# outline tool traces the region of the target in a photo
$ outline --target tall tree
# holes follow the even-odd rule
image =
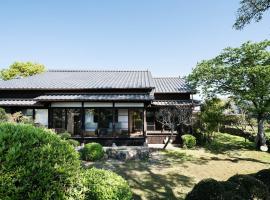
[[[177,128],[178,127],[181,125],[187,125],[191,124],[192,112],[192,105],[185,105],[181,106],[173,106],[161,108],[159,110],[156,114],[156,118],[158,122],[160,122],[163,127],[167,127],[170,131],[171,132],[169,137],[164,146],[163,149],[166,149],[167,146],[171,140],[173,135]]]
[[[240,5],[242,6],[238,9],[237,13],[237,17],[236,21],[234,25],[234,28],[238,30],[242,29],[253,20],[257,22],[261,20],[265,11],[267,11],[270,7],[270,0],[241,0]]]
[[[29,62],[15,62],[11,65],[10,65],[8,69],[4,69],[0,71],[0,78],[4,80],[9,80],[14,78],[18,76],[25,77],[41,73],[45,71],[45,66],[41,64]]]
[[[257,143],[258,147],[267,145],[266,144],[264,129],[264,122],[267,115],[270,110],[270,53],[268,49],[270,45],[270,41],[266,40],[258,43],[253,43],[249,42],[245,43],[238,48],[225,48],[222,53],[213,59],[201,61],[187,78],[193,87],[199,87],[204,94],[209,96],[214,96],[218,94],[223,95],[229,95],[240,101],[247,101],[251,103],[250,107],[257,118],[258,124]]]

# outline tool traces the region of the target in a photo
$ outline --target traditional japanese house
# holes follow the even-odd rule
[[[145,142],[152,143],[162,143],[164,139],[168,136],[168,132],[162,130],[161,126],[156,119],[155,113],[160,107],[180,105],[193,105],[192,92],[183,79],[178,77],[158,78],[153,78],[149,71],[101,71],[79,70],[50,70],[44,73],[24,78],[18,78],[5,81],[0,79],[0,107],[3,107],[8,113],[12,113],[20,111],[25,115],[31,117],[35,124],[44,126],[54,129],[58,132],[68,131],[73,138],[83,142],[95,141],[108,145],[114,143],[118,144],[139,145]]]

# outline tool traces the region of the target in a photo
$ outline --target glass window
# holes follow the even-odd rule
[[[100,108],[99,111],[98,122],[99,136],[113,136],[113,111],[112,109],[104,108]]]
[[[81,130],[81,109],[67,109],[67,131],[73,136],[80,136]]]
[[[126,136],[130,135],[128,133],[128,109],[116,109],[115,114],[115,131],[117,136]]]
[[[130,109],[129,112],[129,129],[132,137],[133,136],[138,136],[143,134],[143,109]]]
[[[56,108],[58,109],[52,109],[52,128],[57,129],[55,130],[61,132],[65,131],[65,109],[60,109]]]
[[[86,109],[85,112],[85,131],[84,136],[97,136],[98,122],[98,110],[96,109]]]
[[[146,114],[147,130],[155,130],[155,112],[153,111],[147,111]]]
[[[38,124],[42,125],[47,127],[48,125],[48,109],[35,109],[35,123]]]

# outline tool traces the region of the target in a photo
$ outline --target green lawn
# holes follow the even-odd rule
[[[95,162],[90,165],[93,166],[112,170],[121,175],[128,181],[133,191],[135,199],[184,199],[185,195],[191,190],[194,184],[205,178],[214,178],[218,180],[226,180],[231,176],[238,173],[244,174],[253,173],[265,168],[269,168],[270,164],[270,154],[262,152],[254,151],[254,144],[239,137],[226,134],[216,134],[215,140],[216,141],[204,148],[199,148],[191,150],[188,150],[177,148],[173,150],[159,151],[153,152],[150,159],[146,161],[137,161],[121,162],[113,160]]]

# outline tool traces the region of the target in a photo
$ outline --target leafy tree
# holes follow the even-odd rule
[[[173,106],[169,107],[161,108],[159,110],[156,114],[157,121],[161,123],[162,125],[162,127],[166,127],[170,129],[171,133],[168,140],[167,141],[164,146],[163,149],[166,149],[167,146],[171,140],[174,132],[179,126],[185,124],[187,125],[191,123],[192,113],[192,106],[190,105],[186,105],[188,106]]]
[[[208,101],[207,99],[201,107],[201,109],[200,118],[203,124],[205,129],[209,136],[213,134],[214,131],[218,131],[219,133],[220,124],[225,121],[225,116],[224,112],[227,107],[228,109],[228,103],[218,98],[213,98],[209,100]]]
[[[261,20],[264,13],[266,11],[270,8],[270,0],[241,0],[240,5],[241,3],[241,7],[238,9],[236,23],[235,21],[234,28],[236,28],[238,30],[243,29],[245,25],[249,24],[252,20],[256,21],[257,22]]]
[[[11,65],[10,65],[8,69],[4,69],[0,71],[0,78],[4,80],[9,80],[14,78],[18,76],[26,77],[29,76],[41,73],[45,71],[45,66],[41,64],[29,62],[15,62]]]
[[[235,99],[250,102],[250,109],[256,116],[258,124],[257,143],[258,147],[267,145],[266,144],[264,129],[264,124],[265,118],[270,110],[270,53],[267,49],[270,45],[270,41],[266,40],[258,43],[253,43],[249,42],[245,43],[238,48],[227,48],[218,56],[212,59],[200,62],[188,77],[191,86],[196,87],[200,86],[202,92],[208,96],[215,96],[216,94],[227,95],[231,95]]]

